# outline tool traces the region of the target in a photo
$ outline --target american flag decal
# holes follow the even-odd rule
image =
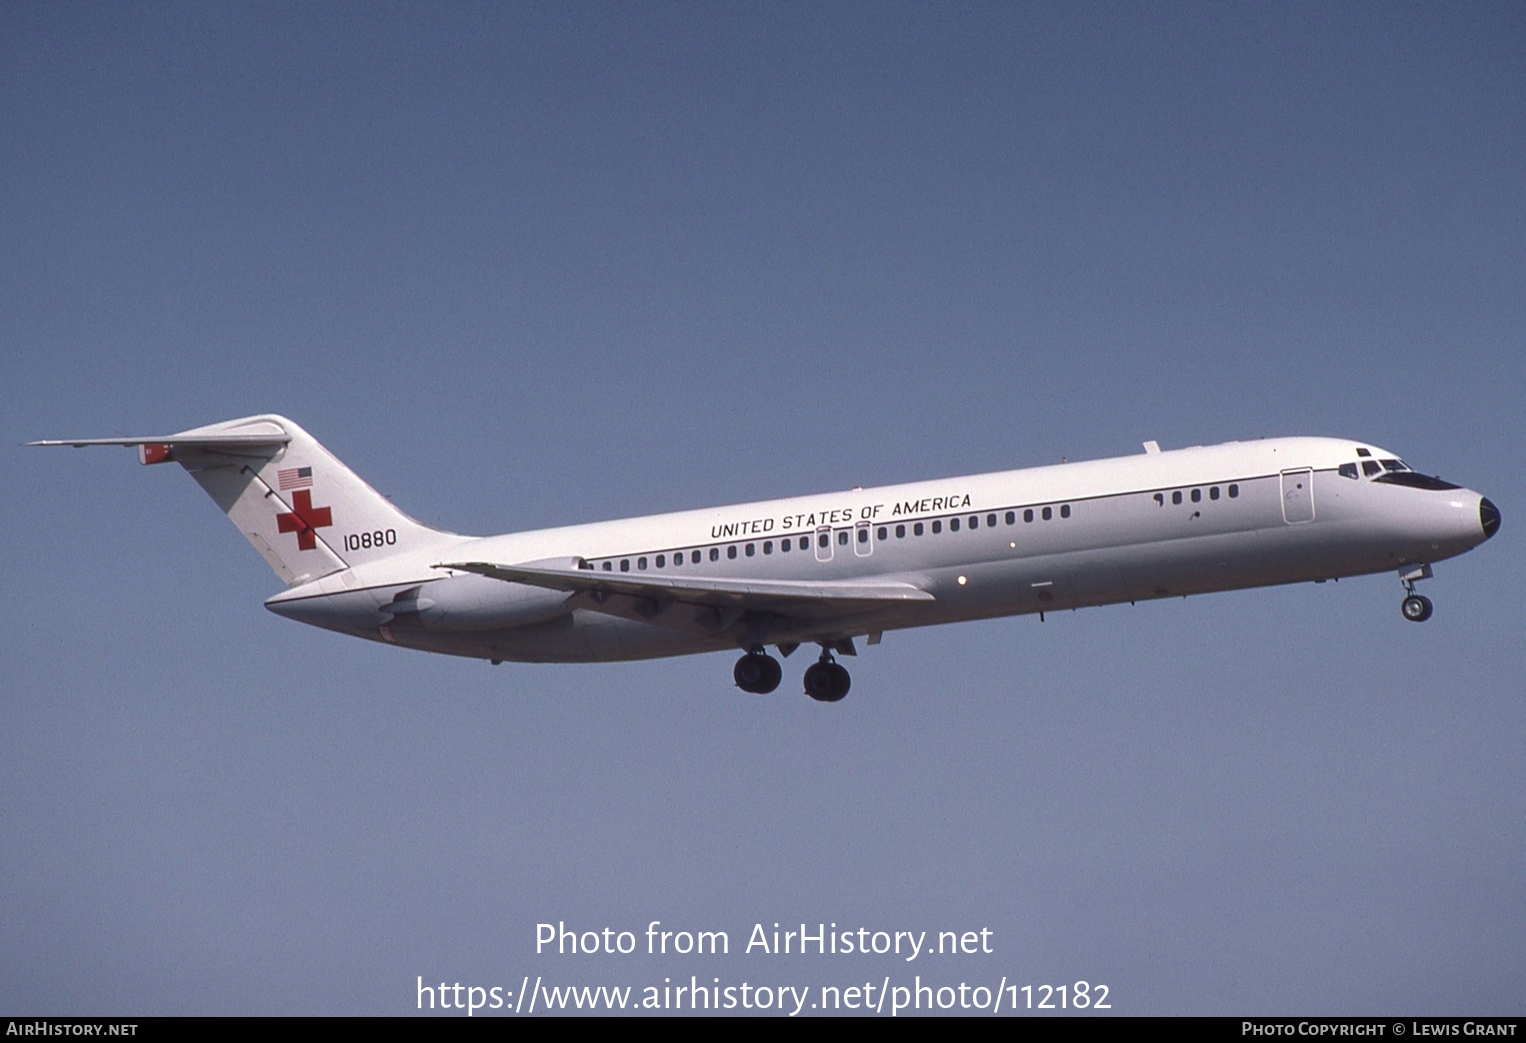
[[[296,468],[282,469],[278,471],[278,481],[279,489],[283,491],[295,489],[311,488],[313,484],[312,468],[309,466]]]

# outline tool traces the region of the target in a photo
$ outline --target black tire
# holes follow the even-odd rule
[[[750,653],[740,658],[734,668],[734,680],[737,686],[744,691],[755,694],[766,694],[776,689],[782,677],[782,669],[776,660],[764,654],[758,653]]]
[[[1406,620],[1418,623],[1429,619],[1433,612],[1432,602],[1425,595],[1411,594],[1405,598],[1401,604],[1401,612]]]
[[[835,663],[829,665],[829,671],[832,677],[833,684],[830,701],[834,702],[839,701],[847,695],[851,686],[851,678],[846,668],[839,664]]]
[[[741,657],[735,664],[733,675],[736,686],[747,692],[754,692],[764,676],[764,668],[759,661],[761,657],[754,654],[748,654]]]
[[[782,667],[778,661],[770,656],[764,655],[760,657],[766,665],[764,677],[755,690],[759,694],[767,694],[776,690],[782,680]]]
[[[816,701],[827,702],[835,702],[840,700],[847,694],[852,682],[847,670],[837,663],[819,663],[807,669],[804,679],[805,693]]]
[[[804,675],[804,687],[805,693],[814,700],[826,702],[835,701],[832,697],[833,679],[829,669],[832,664],[818,662],[807,669]]]

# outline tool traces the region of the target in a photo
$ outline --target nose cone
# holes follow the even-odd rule
[[[1481,498],[1479,509],[1481,525],[1486,538],[1490,538],[1498,531],[1501,521],[1501,514],[1497,507],[1488,498]]]

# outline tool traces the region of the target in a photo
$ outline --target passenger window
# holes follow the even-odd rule
[[[1356,463],[1342,463],[1338,468],[1338,473],[1343,477],[1350,479],[1359,479],[1358,469]]]
[[[1024,523],[1031,523],[1034,519],[1034,513],[1032,509],[1025,509],[1023,516]]]
[[[949,523],[950,531],[957,532],[960,528],[960,518],[952,518]]]
[[[1193,489],[1191,492],[1191,500],[1195,503],[1201,502],[1202,496],[1201,489]]]
[[[607,561],[603,563],[603,570],[608,571],[612,571],[612,562]]]
[[[620,566],[620,570],[623,572],[630,572],[630,563],[629,559],[622,559]]]
[[[755,556],[756,550],[755,544],[750,543],[746,545],[745,550],[746,556]]]
[[[737,549],[736,545],[731,545],[727,547],[727,555],[728,559],[735,559],[737,556]]]
[[[647,559],[644,557],[639,557],[637,564],[638,570],[645,570],[647,567]]]
[[[665,567],[666,560],[665,555],[660,554],[656,556],[655,563],[657,568],[661,568]]]
[[[719,560],[719,549],[713,546],[709,551],[709,559],[713,562]]]
[[[684,552],[678,552],[673,557],[673,563],[674,567],[681,566],[684,562]]]
[[[971,516],[968,521],[969,527],[971,530],[979,528],[979,516]]]
[[[895,533],[897,538],[904,538],[906,533],[906,528],[904,524],[899,524],[896,526]]]
[[[1060,516],[1063,518],[1069,518],[1071,515],[1071,506],[1067,504],[1060,507]]]
[[[994,528],[997,524],[997,517],[994,513],[988,515],[986,519],[987,528],[988,527]]]
[[[1362,466],[1364,474],[1368,476],[1372,476],[1380,473],[1382,469],[1381,465],[1377,462],[1371,459],[1362,461]]]
[[[828,547],[830,542],[828,533],[821,533],[818,538],[818,546],[822,548]]]
[[[936,520],[931,523],[931,529],[932,533],[937,534],[942,531],[942,523],[940,520]]]
[[[869,531],[867,527],[857,529],[857,541],[861,544],[865,544],[869,542]]]
[[[1159,506],[1164,506],[1164,497],[1162,493],[1155,493],[1153,496],[1154,502]]]
[[[847,530],[838,531],[838,544],[846,546],[849,542],[849,538]]]
[[[1008,511],[1005,516],[1005,520],[1006,524],[1011,525],[1015,524],[1016,518],[1015,512]]]
[[[915,536],[920,536],[924,534],[924,527],[922,522],[914,523],[913,532]]]
[[[691,559],[691,563],[697,564],[701,562],[702,553],[698,550],[692,551]]]
[[[773,545],[772,541],[765,541],[763,545],[763,552],[765,555],[769,555],[773,553]]]
[[[1053,512],[1051,507],[1046,506],[1042,509],[1041,516],[1044,521],[1052,520]]]
[[[1229,498],[1237,498],[1239,494],[1239,486],[1236,484],[1232,484],[1228,486],[1228,494]]]
[[[1220,497],[1220,489],[1218,486],[1210,487],[1209,496],[1210,500],[1217,501]],[[1355,477],[1354,472],[1352,477]]]
[[[798,549],[803,550],[809,549],[809,537],[803,536],[799,538]]]
[[[888,539],[888,531],[886,527],[880,527],[877,532],[877,539],[883,542]]]
[[[787,553],[791,551],[793,542],[793,538],[787,538],[780,541],[780,549],[782,553]]]
[[[1183,503],[1183,497],[1182,492],[1178,490],[1179,491],[1173,491],[1172,496],[1172,503],[1175,505],[1179,505]]]

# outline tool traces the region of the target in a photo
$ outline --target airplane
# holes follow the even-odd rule
[[[732,677],[742,691],[764,695],[779,687],[783,670],[767,646],[787,657],[802,645],[819,645],[820,658],[803,673],[805,694],[832,703],[847,695],[852,679],[835,657],[857,655],[856,638],[876,646],[888,630],[1136,601],[1396,571],[1403,585],[1402,616],[1423,623],[1434,608],[1415,588],[1437,562],[1470,550],[1498,532],[1501,511],[1479,493],[1410,469],[1397,455],[1370,443],[1325,437],[1274,438],[1164,451],[1152,440],[1128,456],[481,537],[429,528],[398,510],[292,420],[270,413],[150,437],[44,440],[30,446],[136,446],[141,464],[179,463],[203,487],[288,587],[264,602],[278,616],[400,647],[492,661],[571,662],[617,661],[741,649]]]

